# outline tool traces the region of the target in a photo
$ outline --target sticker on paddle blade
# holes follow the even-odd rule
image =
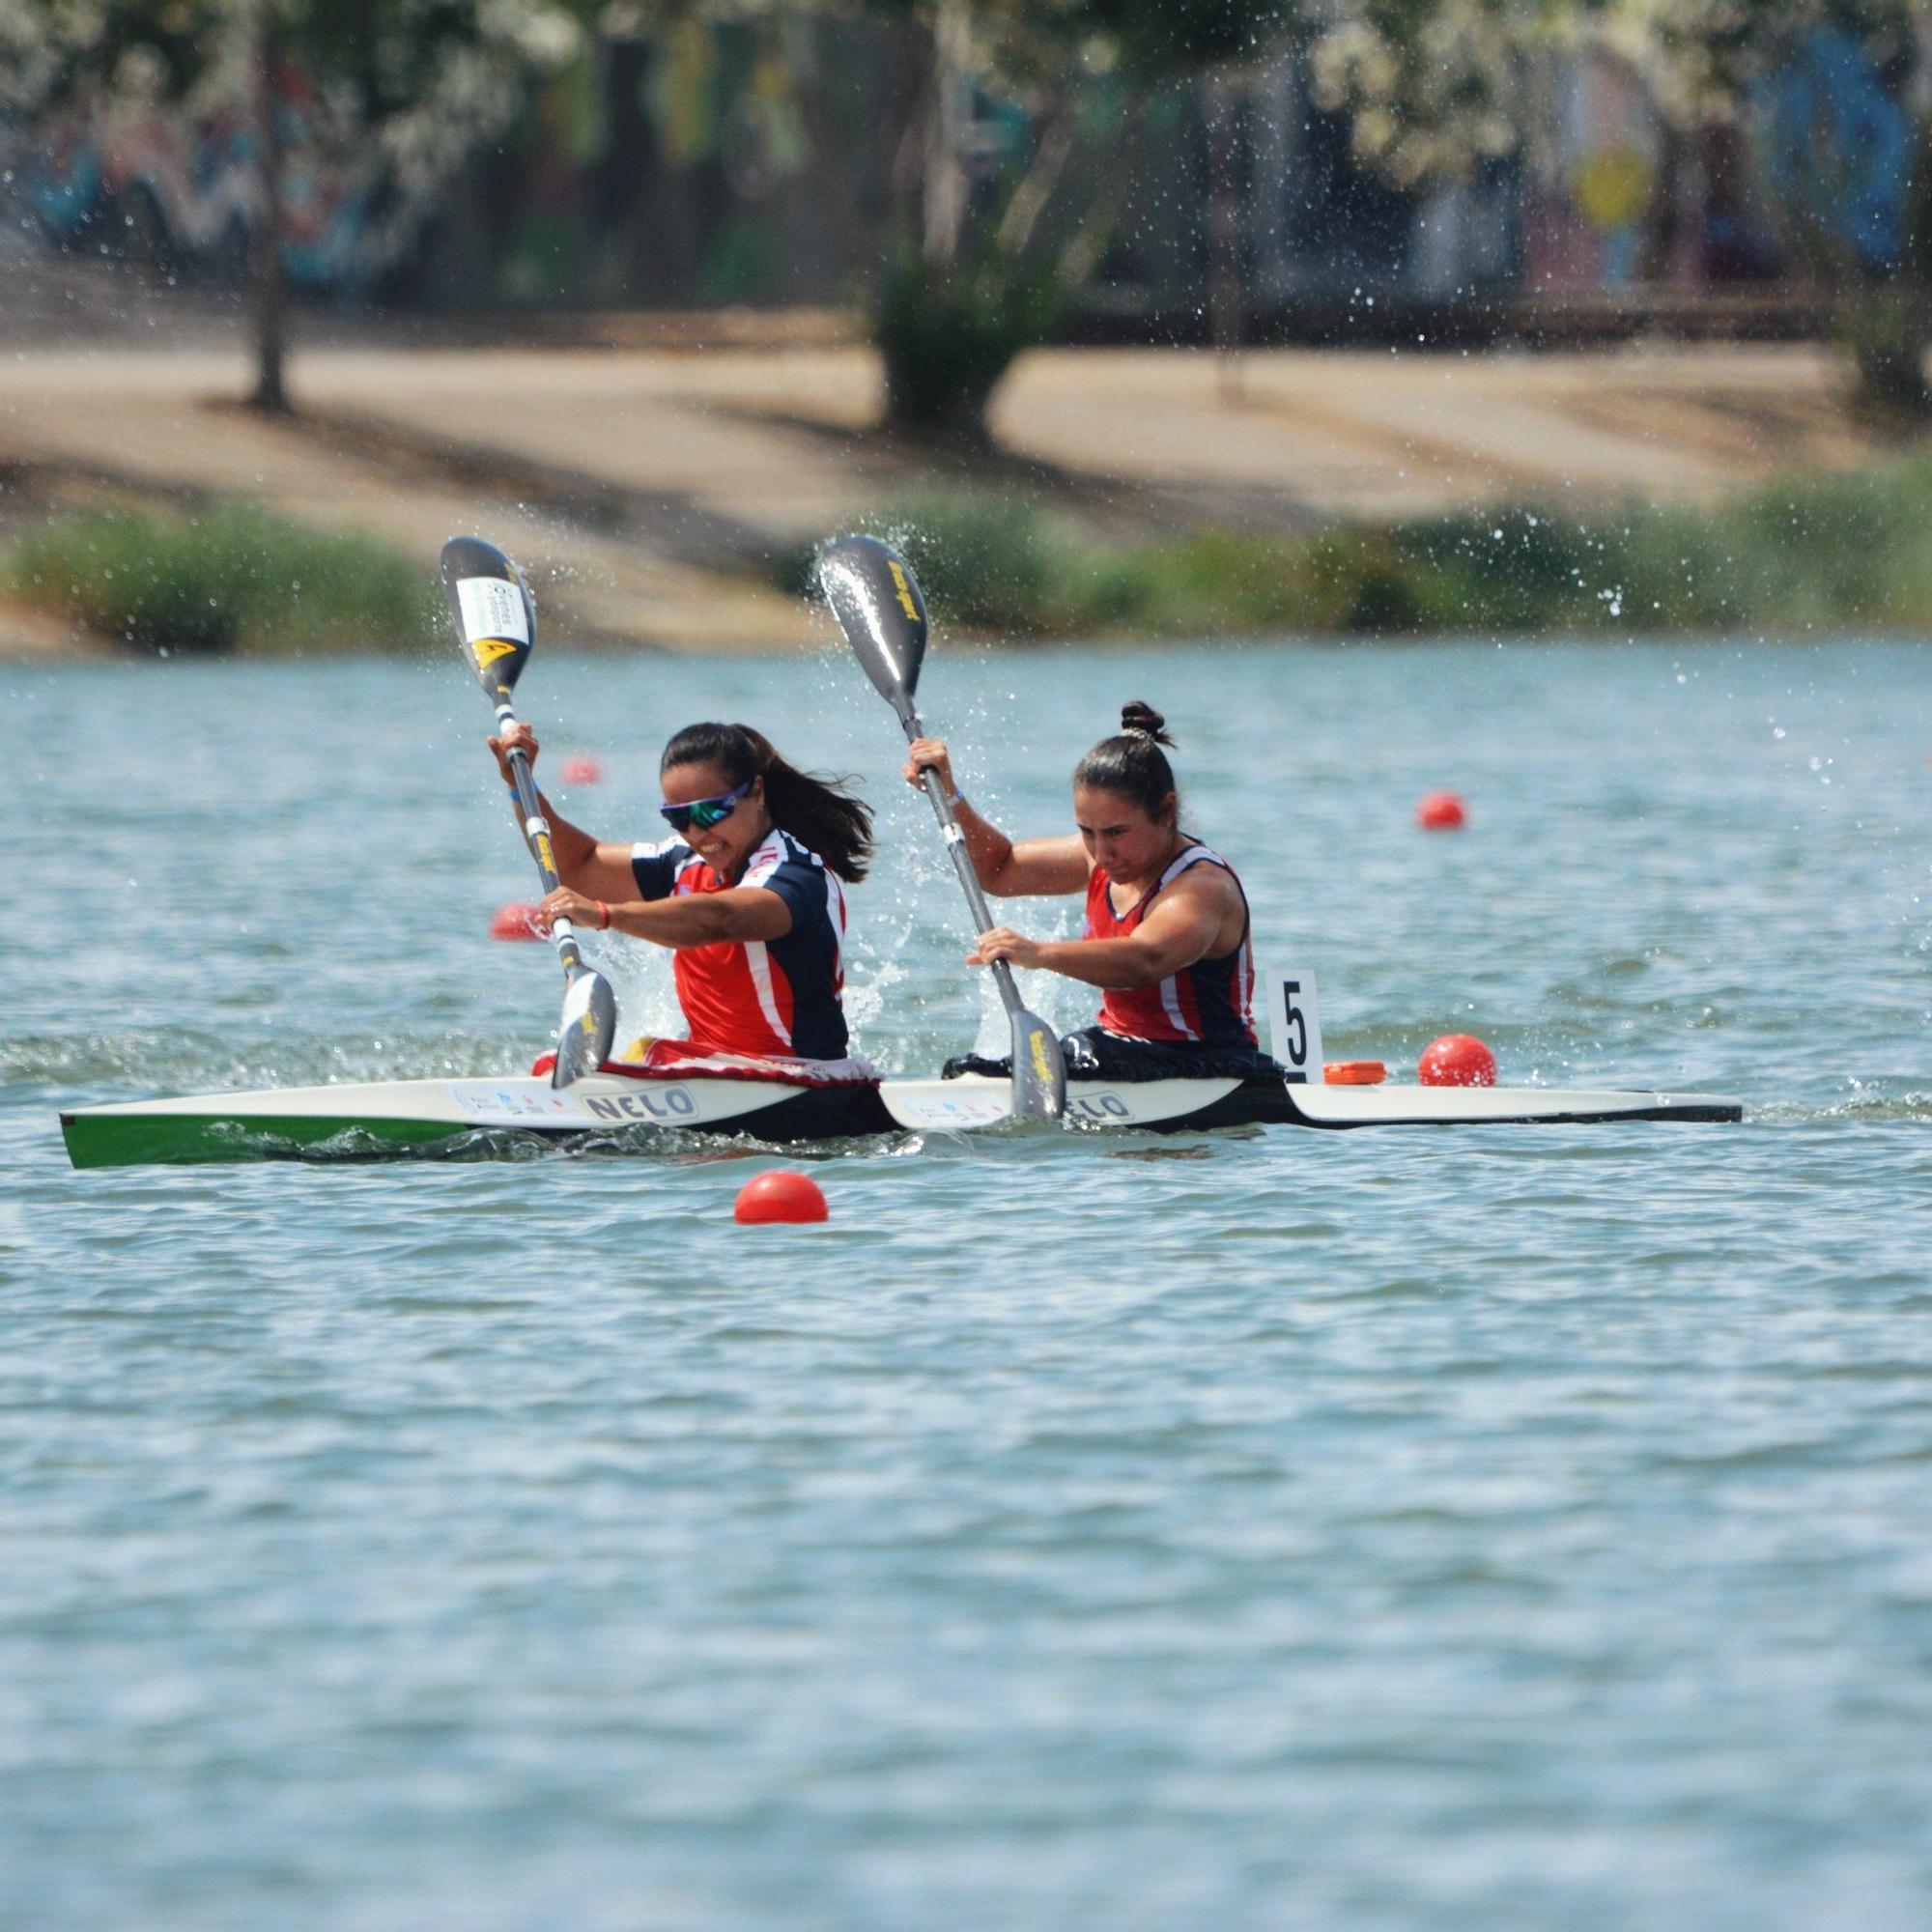
[[[479,669],[486,668],[491,661],[520,647],[527,647],[531,641],[528,617],[522,589],[518,584],[498,577],[478,577],[460,580],[455,586],[464,636],[477,657]]]
[[[598,1068],[608,1056],[614,1037],[616,1019],[614,996],[607,980],[598,973],[586,970],[574,974],[567,988],[560,1021],[555,1062],[552,1070],[552,1086],[562,1089]]]
[[[487,671],[491,666],[504,658],[516,655],[523,648],[519,643],[497,639],[476,639],[469,646],[479,671]]]
[[[1289,1082],[1320,1081],[1322,1063],[1321,1041],[1316,993],[1316,980],[1312,970],[1265,975],[1273,1058],[1284,1067]]]

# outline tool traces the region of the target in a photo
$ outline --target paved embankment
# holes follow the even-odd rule
[[[1884,452],[1842,414],[1839,370],[1829,353],[1807,346],[1634,349],[1559,356],[1274,351],[1246,355],[1232,383],[1210,355],[1155,351],[1051,351],[1025,357],[996,400],[997,457],[969,457],[871,434],[880,397],[876,360],[862,347],[630,353],[331,347],[297,354],[291,372],[302,417],[269,421],[234,405],[249,383],[244,355],[202,348],[173,352],[28,348],[0,364],[0,518],[110,489],[182,498],[229,494],[319,525],[372,529],[430,562],[450,531],[480,529],[506,543],[550,585],[563,634],[680,648],[783,646],[813,635],[810,615],[762,585],[757,567],[774,545],[814,535],[922,488],[974,481],[1024,489],[1125,540],[1201,525],[1290,530],[1327,521],[1400,518],[1502,499],[1609,499],[1626,493],[1701,499],[1782,469],[1854,467]],[[58,636],[0,613],[0,649],[46,648]]]

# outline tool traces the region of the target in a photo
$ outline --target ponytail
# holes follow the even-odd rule
[[[764,781],[764,805],[775,825],[794,837],[819,857],[830,870],[851,884],[865,878],[872,849],[872,811],[840,781],[831,781],[801,771],[787,763],[762,734],[742,724],[702,723],[683,728],[668,743],[659,765],[662,773],[679,765],[701,763],[718,765],[734,787],[759,776]]]
[[[1137,803],[1149,817],[1157,821],[1166,800],[1178,791],[1174,774],[1162,747],[1174,748],[1177,742],[1166,732],[1163,715],[1137,699],[1122,707],[1121,734],[1102,739],[1081,759],[1073,775],[1073,783],[1117,794]]]

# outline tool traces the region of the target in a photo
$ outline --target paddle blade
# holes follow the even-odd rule
[[[441,571],[455,625],[486,692],[494,698],[513,691],[535,639],[534,602],[517,566],[497,547],[477,537],[457,537],[446,542],[441,554]]]
[[[1065,1074],[1064,1058],[1058,1037],[1046,1022],[1023,1009],[1012,1012],[1012,1088],[1015,1113],[1046,1121],[1058,1121],[1064,1116],[1065,1104]]]
[[[888,545],[866,535],[838,539],[820,554],[816,567],[818,582],[847,640],[878,692],[894,704],[903,721],[909,720],[927,636],[927,617],[921,591],[905,560]]]
[[[609,1058],[615,1035],[616,1009],[613,992],[603,976],[587,968],[572,977],[566,991],[551,1085],[555,1089],[563,1089],[595,1070]]]

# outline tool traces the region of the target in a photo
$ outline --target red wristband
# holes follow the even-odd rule
[[[605,901],[596,901],[600,914],[600,929],[607,930],[611,927],[611,908]]]

